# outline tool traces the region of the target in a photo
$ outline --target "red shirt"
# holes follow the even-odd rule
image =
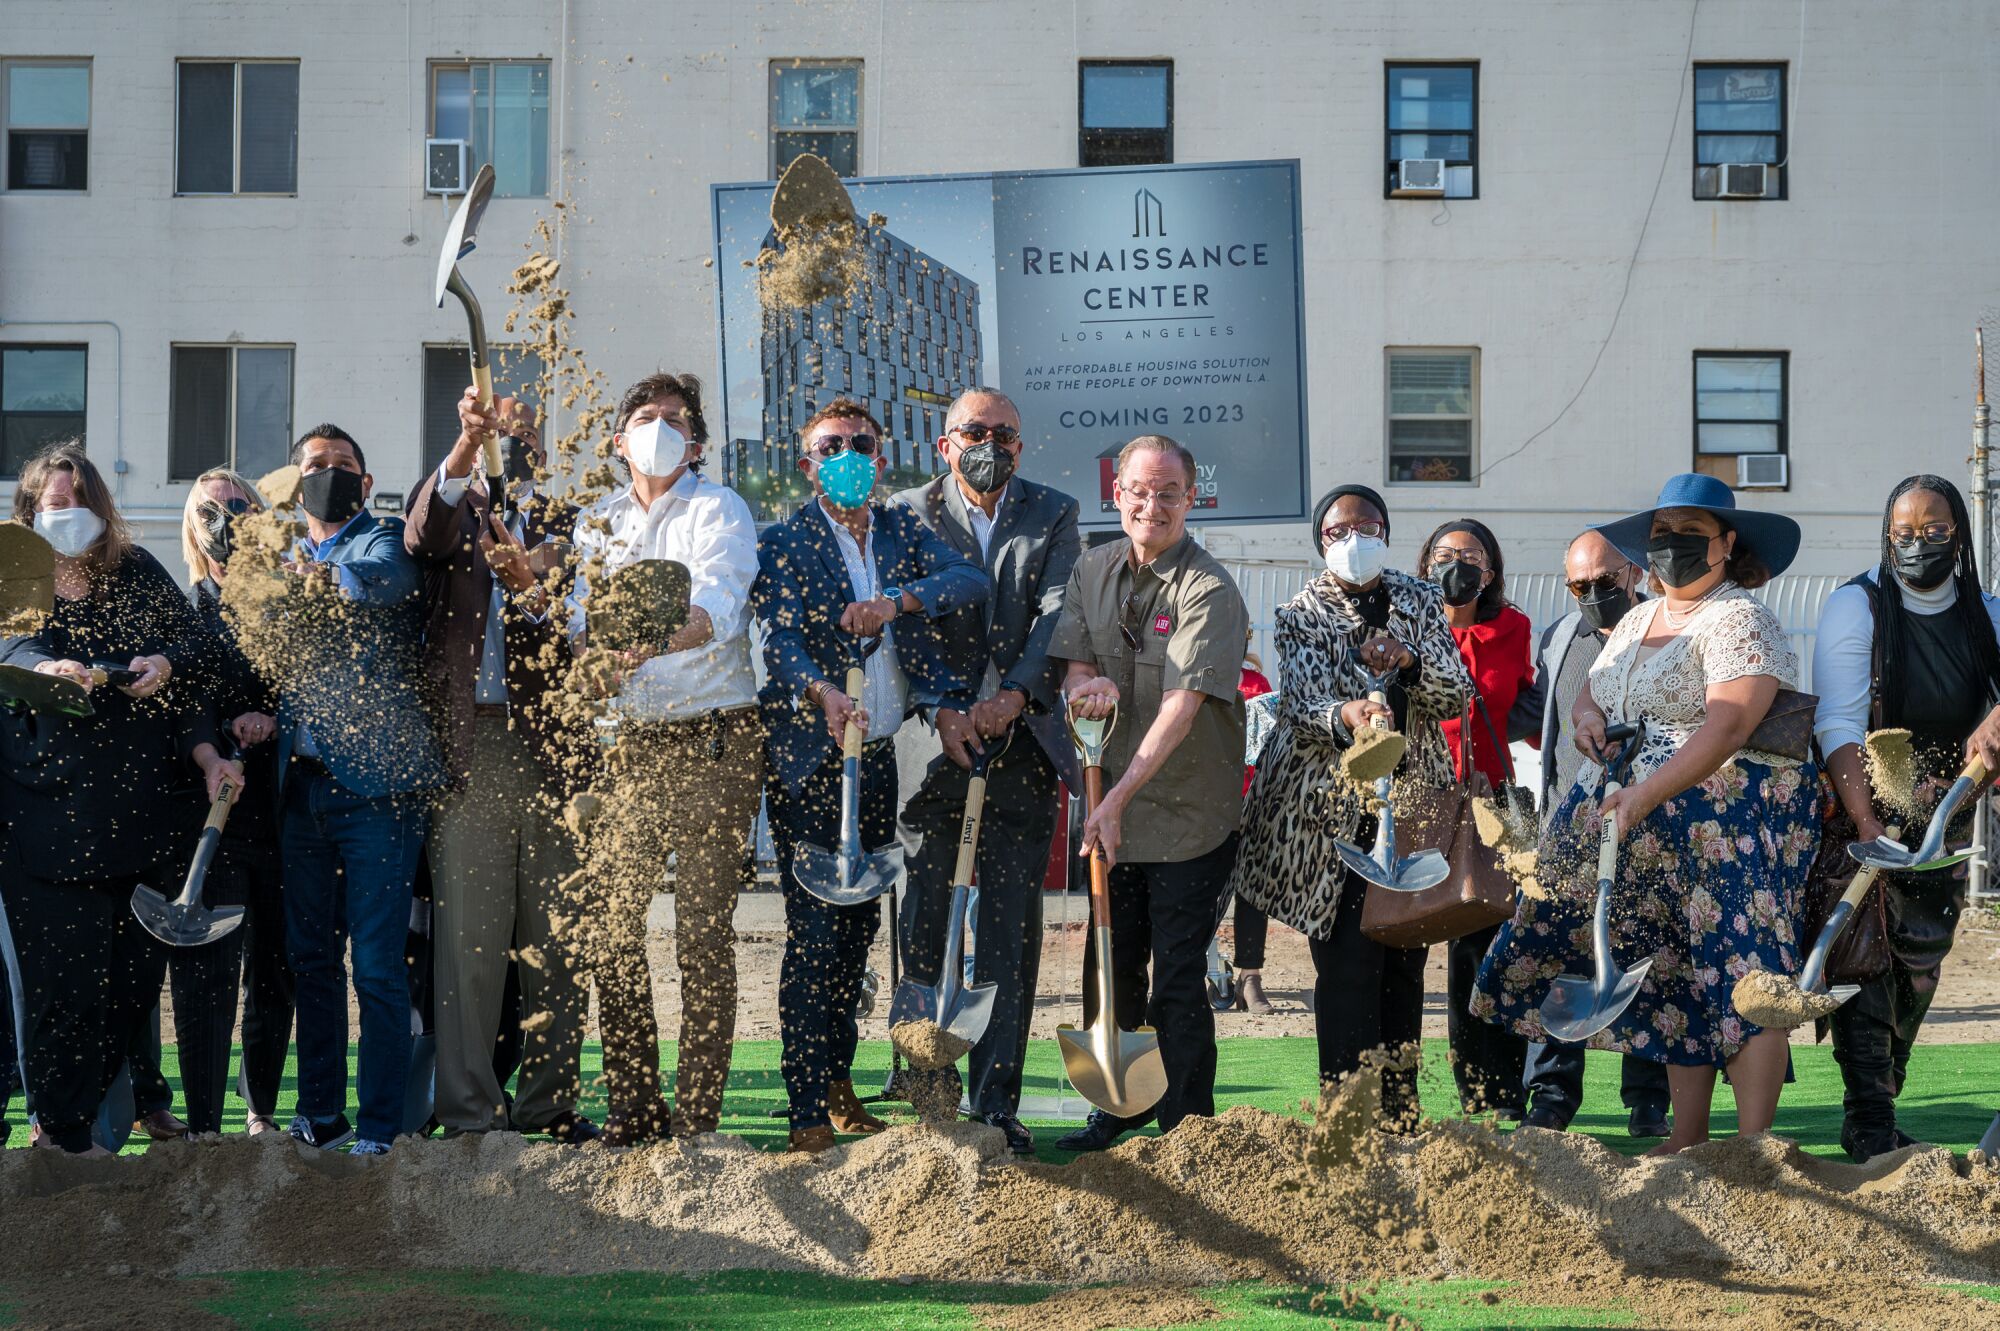
[[[1451,631],[1484,704],[1485,716],[1491,719],[1492,730],[1476,711],[1471,721],[1475,767],[1497,785],[1512,773],[1509,755],[1496,749],[1495,738],[1504,746],[1507,718],[1519,692],[1532,680],[1531,624],[1525,615],[1510,606],[1504,607],[1494,619],[1463,628],[1452,626]],[[1462,765],[1460,719],[1455,717],[1440,724],[1456,766]]]
[[[1241,671],[1239,686],[1239,692],[1244,701],[1273,692],[1273,687],[1264,675],[1246,666]],[[1247,797],[1255,767],[1246,765],[1244,788],[1243,794]]]

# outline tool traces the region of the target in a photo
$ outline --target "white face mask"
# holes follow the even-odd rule
[[[1339,580],[1349,585],[1359,587],[1372,583],[1388,565],[1388,547],[1382,539],[1352,534],[1328,544],[1325,551],[1326,568]]]
[[[58,554],[73,558],[81,555],[103,534],[105,523],[101,517],[86,507],[79,507],[39,511],[34,518],[34,530],[45,539]]]
[[[664,478],[683,465],[687,455],[688,440],[677,429],[659,420],[652,420],[633,427],[624,434],[627,458],[635,470],[649,477]]]

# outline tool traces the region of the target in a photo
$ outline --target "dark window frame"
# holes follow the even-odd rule
[[[277,342],[210,342],[192,341],[169,344],[168,481],[185,484],[212,467],[221,466],[249,474],[259,470],[241,461],[237,413],[240,388],[238,358],[241,351],[285,351],[288,355],[289,376],[286,389],[287,422],[283,435],[288,445],[297,422],[297,344]],[[204,461],[198,466],[184,465],[181,441],[176,438],[176,422],[178,418],[179,358],[182,352],[220,351],[225,353],[224,407],[225,425],[222,456],[219,461]]]
[[[1472,172],[1472,189],[1470,194],[1453,198],[1450,202],[1464,202],[1480,199],[1481,173],[1479,166],[1480,132],[1480,63],[1475,60],[1392,60],[1384,62],[1383,89],[1385,171],[1383,198],[1395,198],[1397,164],[1401,160],[1392,150],[1396,135],[1417,132],[1410,130],[1396,130],[1391,123],[1394,98],[1394,74],[1400,70],[1429,69],[1468,70],[1471,75],[1471,127],[1463,132],[1469,139],[1470,156],[1467,160],[1445,159],[1447,168],[1458,165],[1468,166]],[[1431,202],[1433,196],[1401,196],[1419,202]],[[1443,133],[1457,134],[1462,131],[1450,130]]]
[[[1699,125],[1700,102],[1691,83],[1690,90],[1692,136],[1690,145],[1691,163],[1691,197],[1696,201],[1712,203],[1749,203],[1787,201],[1789,196],[1789,103],[1790,73],[1787,61],[1694,61],[1689,73],[1690,80],[1698,80],[1702,71],[1715,69],[1774,70],[1778,77],[1778,127],[1774,132],[1729,130],[1703,131]],[[1724,198],[1718,193],[1704,196],[1700,191],[1701,172],[1705,169],[1720,170],[1720,164],[1701,162],[1699,141],[1704,137],[1757,138],[1775,138],[1777,163],[1766,167],[1777,172],[1779,190],[1762,198]]]
[[[1482,480],[1483,384],[1483,347],[1474,344],[1442,345],[1393,344],[1384,347],[1382,416],[1384,484],[1392,486],[1413,485],[1435,488],[1442,487],[1478,488]],[[1392,390],[1395,361],[1400,357],[1447,357],[1465,357],[1469,365],[1468,397],[1471,409],[1465,413],[1398,413],[1393,410]],[[1467,451],[1465,456],[1468,475],[1459,479],[1396,478],[1395,421],[1400,420],[1463,420],[1467,422]]]
[[[1095,68],[1134,67],[1152,67],[1164,69],[1166,76],[1166,97],[1165,118],[1163,155],[1158,163],[1106,162],[1098,165],[1129,165],[1172,164],[1175,160],[1175,98],[1176,76],[1175,61],[1170,58],[1145,57],[1141,58],[1093,58],[1077,60],[1077,148],[1079,169],[1094,165],[1090,160],[1092,134],[1153,133],[1150,129],[1142,131],[1129,127],[1105,127],[1094,129],[1087,124],[1084,111],[1087,70]]]
[[[172,198],[298,198],[302,162],[299,137],[301,127],[300,114],[304,97],[303,60],[296,57],[213,57],[192,56],[176,58],[174,89],[174,138]],[[243,82],[244,67],[251,66],[289,66],[300,72],[294,87],[293,118],[293,138],[291,148],[292,188],[288,191],[247,190],[243,188],[245,100]],[[231,186],[228,190],[186,190],[182,188],[182,164],[183,136],[181,94],[182,71],[189,66],[228,66],[232,69],[230,170]]]
[[[29,411],[7,412],[0,409],[0,438],[4,438],[4,429],[8,416],[15,415],[51,418],[75,416],[79,419],[78,427],[72,434],[58,431],[41,445],[71,437],[87,439],[90,379],[90,348],[88,343],[56,342],[0,342],[0,351],[59,351],[81,353],[84,358],[84,410],[77,412],[37,412]],[[10,481],[18,480],[19,470],[6,470],[4,453],[0,453],[0,477]],[[0,375],[4,375],[4,360],[0,358]],[[4,383],[0,383],[0,395],[4,395]]]
[[[778,163],[780,135],[843,135],[851,139],[854,160],[852,173],[839,173],[848,178],[860,177],[865,169],[863,160],[866,81],[866,60],[862,57],[770,57],[766,63],[766,110],[767,162],[772,180],[779,178],[784,168]],[[854,121],[849,125],[806,128],[780,124],[778,116],[779,70],[851,68],[855,71]]]
[[[430,415],[433,357],[434,352],[465,358],[465,376],[451,389],[454,402],[470,382],[469,349],[463,340],[422,342],[419,356],[420,377],[418,414],[419,480],[436,472],[449,451],[454,438],[432,436]],[[538,411],[545,405],[539,400],[539,387],[545,368],[541,365],[538,352],[528,343],[496,343],[489,345],[489,364],[495,377],[494,396],[513,396],[524,399]],[[517,371],[529,358],[533,358],[534,376],[524,379]],[[440,422],[440,436],[450,425]]]
[[[1735,349],[1729,350],[1695,349],[1690,359],[1691,457],[1697,471],[1703,458],[1727,458],[1770,454],[1704,451],[1701,447],[1701,427],[1705,424],[1743,424],[1766,426],[1775,424],[1766,418],[1703,417],[1700,412],[1699,366],[1703,360],[1764,360],[1777,357],[1780,371],[1780,410],[1776,421],[1778,446],[1774,455],[1789,457],[1790,381],[1790,351],[1774,349]],[[1791,488],[1788,468],[1786,491]],[[1734,489],[1734,477],[1727,480]]]
[[[526,56],[522,57],[465,57],[437,58],[428,62],[426,70],[426,137],[433,138],[449,137],[439,133],[439,74],[448,71],[465,71],[470,79],[477,68],[484,67],[488,72],[487,104],[485,113],[488,156],[497,155],[497,132],[495,123],[497,71],[504,67],[542,67],[551,100],[542,151],[543,189],[538,192],[514,191],[511,182],[496,178],[495,198],[547,199],[553,197],[557,173],[555,126],[560,117],[555,95],[557,63],[544,57]],[[467,170],[474,172],[483,164],[474,148],[477,138],[468,127],[467,150]],[[476,92],[470,91],[473,117],[478,117]]]
[[[4,153],[4,165],[0,165],[0,192],[30,195],[86,195],[90,194],[89,165],[94,113],[94,57],[23,56],[0,59],[0,153]],[[69,126],[14,126],[10,119],[11,81],[15,71],[22,68],[81,68],[85,75],[85,121],[81,128]],[[75,187],[12,185],[13,143],[16,134],[82,138],[82,184]]]

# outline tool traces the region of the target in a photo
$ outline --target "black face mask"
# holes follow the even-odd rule
[[[1940,586],[1951,576],[1957,561],[1957,551],[1955,545],[1937,546],[1922,543],[1907,549],[1892,546],[1894,570],[1900,581],[1915,590],[1930,591]]]
[[[1482,590],[1481,582],[1484,571],[1466,562],[1454,562],[1445,566],[1436,576],[1442,589],[1445,602],[1452,607],[1462,607],[1472,603],[1478,598]]]
[[[1614,587],[1608,591],[1578,600],[1579,612],[1583,623],[1597,633],[1609,632],[1633,605],[1631,593],[1624,588]]]
[[[1003,488],[1014,472],[1016,465],[1015,458],[991,439],[981,443],[962,447],[958,455],[959,473],[965,483],[981,494],[992,494]]]
[[[504,460],[504,475],[509,483],[517,486],[531,482],[535,477],[536,460],[530,446],[518,436],[504,435],[498,439]]]
[[[364,502],[363,477],[358,473],[335,467],[329,467],[303,476],[300,485],[300,500],[307,513],[322,522],[335,523],[345,522],[359,512]]]
[[[1692,585],[1706,575],[1713,566],[1708,560],[1707,549],[1712,538],[1693,533],[1667,533],[1652,536],[1647,549],[1649,570],[1668,587],[1678,588]]]
[[[232,520],[249,509],[248,503],[241,499],[232,499],[223,504],[205,500],[198,508],[197,542],[206,556],[217,564],[226,565],[234,550]]]

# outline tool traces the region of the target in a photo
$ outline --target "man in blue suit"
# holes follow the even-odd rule
[[[319,425],[293,446],[307,528],[290,569],[305,582],[289,598],[298,655],[282,687],[277,756],[288,947],[297,993],[298,1111],[288,1131],[305,1144],[328,1150],[354,1140],[353,1154],[385,1154],[402,1125],[412,1046],[405,947],[415,877],[433,798],[448,780],[438,741],[421,696],[422,570],[405,548],[401,519],[374,517],[364,507],[373,484],[359,443],[336,425]],[[351,938],[361,1023],[357,1122],[347,1120],[345,949]]]
[[[882,462],[882,428],[859,402],[838,398],[813,416],[802,431],[801,468],[813,482],[816,497],[785,523],[767,530],[759,544],[759,574],[751,595],[763,632],[768,681],[758,695],[767,731],[767,808],[786,901],[787,939],[780,980],[782,1064],[790,1105],[791,1150],[817,1153],[835,1145],[833,1132],[879,1132],[885,1125],[864,1110],[852,1088],[851,1065],[857,1039],[854,1006],[880,916],[879,900],[838,908],[812,895],[792,875],[794,849],[801,841],[829,848],[838,845],[841,811],[842,739],[850,716],[866,735],[861,764],[860,840],[871,853],[895,843],[898,788],[893,735],[912,710],[931,717],[947,750],[960,752],[976,738],[967,717],[977,682],[940,653],[935,621],[988,599],[987,575],[906,509],[872,501]],[[862,697],[846,696],[846,673],[865,638],[881,642],[865,662]]]

